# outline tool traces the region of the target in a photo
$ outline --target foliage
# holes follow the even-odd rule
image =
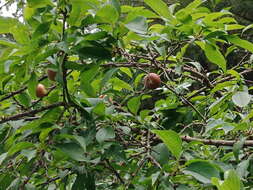
[[[0,17],[0,159],[0,189],[51,189],[69,190],[116,189],[132,189],[137,190],[160,189],[238,190],[253,188],[252,173],[252,117],[253,117],[251,97],[253,44],[244,38],[253,27],[240,25],[226,7],[218,13],[213,11],[203,4],[205,0],[195,0],[183,8],[177,8],[177,4],[168,5],[161,0],[144,0],[148,8],[123,5],[117,0],[28,0],[22,4],[23,18]],[[150,90],[143,88],[143,77],[150,72],[159,73],[163,84],[158,88]],[[46,97],[36,98],[36,86],[40,83],[47,87]],[[48,80],[47,69],[52,69],[57,72],[55,81]],[[220,1],[212,1],[212,7]]]

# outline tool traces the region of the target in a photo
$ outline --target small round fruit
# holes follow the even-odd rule
[[[104,98],[108,95],[106,95],[103,94],[98,97],[102,99]]]
[[[152,89],[158,88],[161,84],[161,80],[159,75],[155,73],[150,73],[144,77],[144,84],[145,88]]]
[[[48,68],[47,73],[49,80],[54,81],[55,81],[56,76],[57,72],[51,69],[49,69]]]
[[[42,98],[42,97],[46,96],[47,92],[47,91],[44,85],[42,84],[38,84],[36,88],[36,95],[38,98]]]

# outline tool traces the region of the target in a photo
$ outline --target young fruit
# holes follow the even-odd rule
[[[144,77],[144,84],[145,88],[152,89],[154,89],[160,86],[161,85],[161,81],[160,76],[155,73],[150,73]]]
[[[42,97],[46,96],[47,92],[47,91],[44,85],[42,84],[38,84],[36,88],[36,95],[38,98],[42,98]]]
[[[48,68],[47,73],[49,80],[54,81],[55,81],[55,79],[57,72],[53,70],[49,69]]]

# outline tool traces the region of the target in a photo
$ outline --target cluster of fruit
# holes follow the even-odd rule
[[[145,88],[150,89],[154,89],[158,88],[161,84],[161,80],[159,75],[155,73],[148,73],[144,78],[144,84]],[[36,96],[39,98],[41,98],[47,95],[47,91],[44,85],[42,84],[38,84],[36,90]],[[57,74],[57,72],[51,69],[48,69],[47,72],[48,79],[52,81],[56,81],[55,80]]]

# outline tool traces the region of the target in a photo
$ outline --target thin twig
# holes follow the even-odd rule
[[[106,162],[109,168],[115,175],[123,185],[125,184],[123,179],[122,179],[120,175],[113,167],[110,163],[108,159],[105,159]]]
[[[36,185],[38,187],[39,186],[43,186],[48,185],[53,182],[61,178],[59,177],[55,177],[53,178],[52,178],[45,182],[40,184]]]
[[[183,103],[189,105],[202,119],[206,124],[206,119],[200,111],[187,99],[179,94],[171,87],[165,83],[164,84],[166,87],[167,88],[171,91],[182,100]]]
[[[54,85],[53,86],[49,88],[49,90],[45,96],[33,102],[31,106],[27,108],[29,109],[33,107],[39,103],[39,102],[43,100],[43,98],[48,96],[50,93],[51,92],[58,86]]]
[[[1,121],[0,119],[0,124],[2,124],[9,121],[13,121],[22,119],[27,116],[32,116],[36,114],[53,108],[61,106],[63,106],[66,104],[63,102],[57,102],[59,103],[55,103],[47,106],[42,107],[38,109],[33,110],[22,113],[17,114],[12,116],[7,117],[3,117]]]
[[[14,1],[12,0],[8,0],[10,1],[6,1],[5,4],[3,4],[0,8],[0,10],[4,7],[8,5],[10,3]]]
[[[242,58],[240,62],[238,64],[231,68],[233,69],[230,70],[234,70],[239,67],[243,64],[245,59],[248,57],[249,53],[248,51]]]

